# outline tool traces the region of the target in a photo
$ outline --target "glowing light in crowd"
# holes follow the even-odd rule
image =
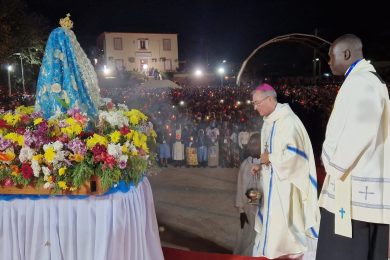
[[[12,65],[8,65],[7,68],[8,71],[11,72],[13,71],[13,66]]]
[[[104,65],[103,69],[103,73],[106,75],[110,74],[110,72],[111,72],[109,68],[108,69],[106,65]]]
[[[224,100],[222,99],[221,98],[220,103],[224,103]]]
[[[237,101],[236,105],[237,103],[237,106],[241,105],[241,101]]]
[[[142,70],[147,70],[148,68],[148,64],[143,64],[142,68],[144,69]]]
[[[184,104],[184,101],[180,101],[179,104],[182,106],[184,106],[185,102]]]
[[[218,69],[218,73],[222,75],[225,73],[224,67],[223,69],[222,67]]]
[[[204,74],[203,73],[202,70],[198,69],[196,69],[195,72],[195,76],[200,77]]]
[[[175,107],[173,104],[172,108],[174,109]]]
[[[246,101],[247,104],[251,104],[251,101],[249,100]]]

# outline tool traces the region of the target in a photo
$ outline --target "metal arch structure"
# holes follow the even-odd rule
[[[315,35],[295,33],[279,36],[278,36],[261,44],[254,50],[252,52],[244,61],[241,66],[241,67],[237,76],[236,84],[239,85],[240,83],[243,72],[249,60],[261,49],[267,46],[275,43],[286,42],[290,42],[295,43],[302,44],[311,48],[318,50],[320,55],[324,58],[326,58],[326,54],[320,49],[328,48],[331,44],[330,42],[322,38]]]

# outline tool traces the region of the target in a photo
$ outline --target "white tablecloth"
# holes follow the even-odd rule
[[[90,260],[125,260],[158,260],[163,259],[156,218],[152,193],[149,181],[145,177],[138,187],[133,187],[127,193],[117,192],[111,195],[93,196],[83,199],[71,199],[67,197],[53,197],[38,200],[26,199],[0,200],[0,260],[7,260]]]

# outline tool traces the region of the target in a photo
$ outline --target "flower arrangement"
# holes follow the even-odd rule
[[[75,191],[94,175],[99,176],[103,189],[108,189],[120,181],[138,183],[141,177],[155,162],[155,154],[149,150],[155,143],[156,134],[146,115],[135,109],[130,110],[124,105],[115,106],[109,102],[99,112],[99,116],[94,125],[78,108],[69,109],[67,113],[56,116],[47,120],[43,118],[41,113],[35,112],[33,107],[19,107],[14,111],[5,112],[0,114],[0,186],[21,186],[32,185],[49,189],[56,193],[62,191]]]

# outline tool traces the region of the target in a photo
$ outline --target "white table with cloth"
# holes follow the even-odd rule
[[[105,259],[114,260],[157,260],[164,259],[162,252],[159,236],[151,187],[148,180],[145,176],[137,186],[127,185],[123,182],[102,196],[52,196],[30,195],[0,195],[0,259],[19,260],[44,260],[48,259],[55,260],[101,260]]]

